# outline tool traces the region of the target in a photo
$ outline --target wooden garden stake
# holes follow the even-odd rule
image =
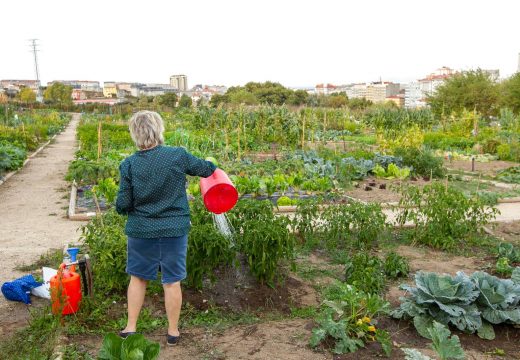
[[[240,162],[240,127],[238,127],[237,132],[237,158]]]
[[[430,179],[428,180],[432,181],[433,175],[433,169],[431,169],[430,172]]]
[[[448,177],[446,174],[445,183],[445,191],[447,194],[448,188]]]
[[[478,196],[478,193],[480,186],[482,173],[479,173],[479,177],[477,185],[477,189],[476,191]]]
[[[96,207],[96,215],[100,220],[101,226],[104,227],[103,219],[101,215],[101,211],[98,200],[97,196],[94,189],[93,188],[92,195],[93,193],[93,197]]]
[[[101,128],[102,126],[100,121],[98,124],[98,141],[97,156],[97,160],[99,161],[102,151],[102,147],[101,136],[102,136],[101,132]]]
[[[304,149],[305,133],[305,119],[306,121],[305,115],[303,115],[303,119],[302,134],[301,144],[302,150]]]

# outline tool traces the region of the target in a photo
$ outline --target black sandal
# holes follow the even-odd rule
[[[167,334],[167,344],[168,346],[172,346],[177,345],[180,339],[180,335],[178,336],[174,336]]]
[[[132,335],[137,334],[137,332],[126,332],[120,331],[118,335],[122,338],[125,339],[129,336]]]

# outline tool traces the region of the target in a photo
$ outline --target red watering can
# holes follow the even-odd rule
[[[75,267],[71,265],[71,270],[67,269],[66,264],[61,264],[57,274],[50,279],[50,287],[52,306],[52,310],[54,314],[58,314],[61,309],[62,315],[67,315],[78,311],[80,302],[82,298],[80,275],[75,272]]]
[[[212,175],[206,178],[200,178],[200,188],[204,203],[208,211],[218,214],[224,213],[232,209],[238,201],[238,193],[232,182],[224,171],[218,168],[217,168]]]

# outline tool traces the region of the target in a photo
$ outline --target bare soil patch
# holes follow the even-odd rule
[[[475,162],[475,172],[480,173],[486,176],[496,176],[497,172],[504,169],[511,167],[520,165],[520,164],[513,162],[507,161],[503,161],[495,160],[497,161],[481,162]],[[471,160],[455,160],[451,161],[445,160],[445,165],[448,169],[453,170],[459,170],[464,171],[471,172],[472,169],[471,164]]]
[[[504,240],[515,244],[520,247],[520,221],[512,221],[510,222],[506,222],[496,223],[492,230],[493,234],[499,238]]]
[[[401,196],[393,187],[399,186],[404,183],[415,186],[422,187],[432,182],[419,178],[414,178],[410,180],[404,181],[380,179],[376,179],[375,177],[369,177],[361,181],[360,181],[354,189],[346,192],[346,195],[350,196],[356,199],[368,202],[382,203],[397,202],[400,200]]]

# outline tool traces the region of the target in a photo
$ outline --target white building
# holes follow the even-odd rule
[[[416,108],[425,107],[426,105],[425,99],[422,91],[420,83],[416,81],[406,84],[405,89],[405,102],[404,104],[405,108]]]
[[[185,75],[172,75],[170,78],[170,86],[171,86],[177,89],[181,92],[184,92],[188,90],[188,85],[187,76]]]
[[[101,86],[99,81],[76,80],[56,80],[49,83],[48,82],[48,86],[50,86],[55,83],[60,83],[73,88],[74,89],[79,89],[85,91],[101,92],[102,90]]]

